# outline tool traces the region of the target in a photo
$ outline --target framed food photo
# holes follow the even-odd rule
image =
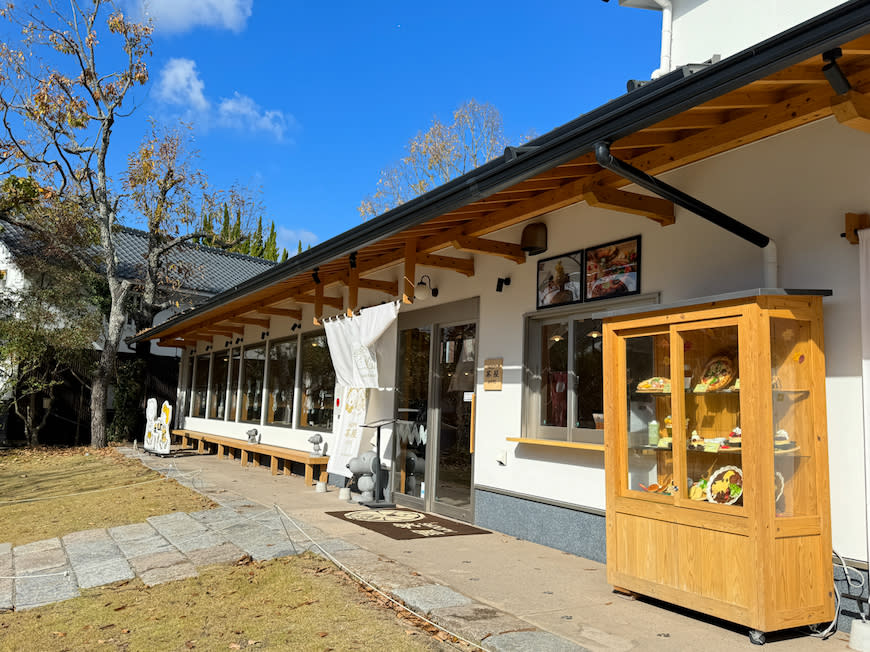
[[[585,249],[585,268],[584,301],[590,301],[640,293],[640,235],[629,238],[604,244]]]
[[[541,308],[557,306],[580,302],[583,300],[583,250],[538,261],[537,274],[537,308]]]

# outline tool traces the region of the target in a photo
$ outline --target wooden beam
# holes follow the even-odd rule
[[[208,335],[218,335],[226,337],[233,337],[237,331],[234,331],[230,329],[225,329],[205,327],[207,328],[198,328],[196,332]]]
[[[845,94],[836,96],[831,99],[832,112],[839,123],[862,132],[870,133],[870,99],[867,95],[851,90]]]
[[[347,316],[351,316],[358,306],[358,292],[360,284],[359,273],[358,267],[354,264],[349,268],[348,281],[348,305],[346,309]]]
[[[589,206],[644,216],[664,226],[675,223],[675,211],[673,203],[662,198],[597,186],[591,186],[584,190],[583,197]]]
[[[518,244],[492,240],[468,236],[460,236],[455,238],[452,242],[453,247],[459,251],[498,256],[520,264],[524,263],[526,259],[525,253]]]
[[[859,238],[857,232],[859,230],[870,228],[870,214],[865,213],[861,214],[853,213],[845,213],[845,236],[848,242],[852,244],[859,244]]]
[[[188,342],[187,340],[179,338],[180,339],[164,340],[157,340],[156,345],[160,347],[173,348],[180,348],[195,347],[195,342]]]
[[[417,255],[417,239],[408,239],[405,244],[404,267],[404,276],[402,302],[406,304],[413,304],[414,297]]]
[[[242,324],[255,325],[265,329],[270,327],[270,319],[262,319],[250,317],[244,317],[236,315],[229,315],[219,321],[225,321]]]
[[[313,322],[315,325],[319,325],[323,315],[324,291],[323,282],[315,282],[315,288],[314,317]]]
[[[397,281],[388,281],[363,278],[358,278],[358,284],[360,288],[373,290],[381,292],[391,296],[397,296],[399,291],[399,285]]]
[[[262,314],[287,317],[298,320],[302,320],[302,310],[300,309],[281,308],[268,306],[258,306],[252,310]]]
[[[322,298],[322,305],[333,307],[339,309],[343,309],[344,305],[344,301],[342,297],[337,297],[325,295]],[[303,294],[301,295],[294,295],[294,300],[300,303],[316,304],[317,299],[315,295]]]
[[[417,261],[420,266],[436,267],[436,268],[452,270],[470,277],[474,275],[474,260],[470,259],[431,254],[417,254]]]

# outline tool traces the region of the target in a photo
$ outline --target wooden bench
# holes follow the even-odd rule
[[[313,486],[315,471],[317,472],[319,481],[326,482],[328,476],[326,468],[329,456],[316,456],[309,452],[293,449],[264,444],[254,444],[244,440],[221,436],[208,433],[186,430],[173,430],[172,435],[181,440],[182,447],[186,448],[196,441],[198,452],[204,452],[206,445],[216,445],[218,457],[223,458],[229,451],[240,450],[241,466],[248,466],[251,455],[256,464],[260,464],[260,455],[268,455],[270,459],[270,469],[272,475],[278,475],[278,460],[283,460],[283,471],[285,475],[291,475],[290,461],[301,463],[305,465],[305,481],[307,486]]]

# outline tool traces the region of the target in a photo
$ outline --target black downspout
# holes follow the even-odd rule
[[[707,204],[625,162],[614,157],[607,142],[599,141],[594,146],[597,161],[600,166],[684,208],[762,249],[770,243],[769,237],[729,216]]]

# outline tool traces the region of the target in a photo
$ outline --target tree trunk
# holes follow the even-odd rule
[[[129,287],[128,283],[109,277],[109,288],[112,299],[106,333],[103,343],[103,348],[95,375],[92,387],[91,406],[91,448],[104,448],[107,444],[107,404],[108,386],[113,379],[117,357],[117,351],[125,319],[123,304]]]

